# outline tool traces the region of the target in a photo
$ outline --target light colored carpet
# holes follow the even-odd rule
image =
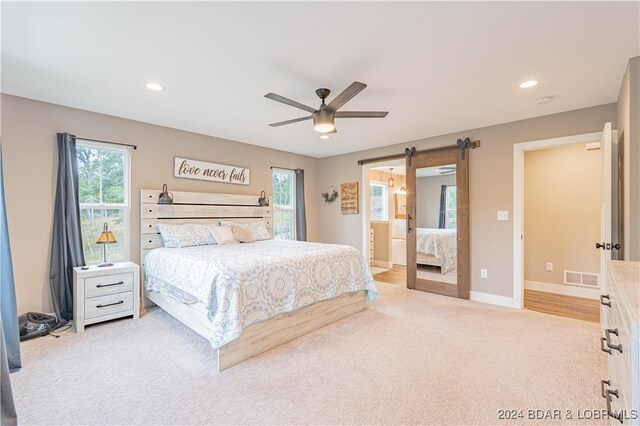
[[[498,409],[541,409],[584,410],[605,408],[599,393],[599,380],[606,376],[605,357],[598,347],[599,325],[527,311],[514,310],[408,290],[404,287],[379,283],[380,297],[368,310],[317,331],[219,374],[212,372],[216,357],[206,341],[157,308],[138,321],[124,320],[88,327],[84,335],[66,331],[61,338],[44,337],[23,343],[23,371],[12,375],[21,424],[310,424],[507,424],[528,422],[498,420]]]

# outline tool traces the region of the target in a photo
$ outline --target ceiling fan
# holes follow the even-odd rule
[[[456,173],[456,166],[442,166],[444,167],[439,167],[437,171],[440,175],[445,175],[452,174]]]
[[[266,94],[265,97],[311,113],[311,115],[303,117],[270,124],[271,127],[277,127],[302,121],[312,119],[314,124],[313,128],[318,132],[325,134],[336,133],[335,118],[383,118],[387,116],[388,112],[374,111],[337,111],[346,103],[367,87],[367,85],[358,81],[354,82],[328,104],[325,104],[325,100],[331,92],[329,89],[325,88],[316,89],[316,93],[322,102],[318,109],[305,105],[273,93]]]

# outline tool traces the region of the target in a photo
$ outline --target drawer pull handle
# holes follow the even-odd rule
[[[606,329],[605,332],[605,337],[606,343],[608,348],[619,351],[621,354],[622,352],[622,345],[620,344],[611,344],[610,337],[611,334],[618,336],[618,330],[617,328],[615,329]]]
[[[610,381],[608,380],[601,380],[601,395],[603,398],[607,398],[607,396],[605,392],[605,385],[610,386]]]
[[[617,398],[619,398],[618,389],[614,390],[608,389],[606,391],[606,400],[607,412],[609,416],[616,419],[621,423],[623,423],[622,418],[622,413],[614,413],[611,408],[612,396],[612,395],[616,397]]]
[[[124,300],[120,300],[120,301],[112,303],[106,304],[100,304],[95,307],[99,308],[102,308],[116,305],[123,304],[124,302]]]
[[[100,284],[96,285],[97,288],[108,287],[117,285],[121,285],[124,284],[124,281],[120,281],[116,283],[104,284]]]
[[[607,338],[603,337],[600,339],[601,345],[601,349],[604,353],[605,352],[609,354],[612,354],[611,349],[607,348],[606,345],[606,339]]]
[[[610,297],[607,293],[606,295],[600,295],[600,301],[601,305],[609,307],[611,307],[611,304]],[[605,300],[606,298],[606,302]]]

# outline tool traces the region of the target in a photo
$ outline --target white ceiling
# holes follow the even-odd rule
[[[425,137],[585,107],[615,102],[628,58],[639,55],[639,2],[468,2],[408,3],[286,2],[272,3],[138,2],[2,2],[2,92],[88,110],[319,157],[409,141]],[[270,91],[312,106],[320,105],[314,90],[326,86],[337,94],[356,79],[370,85],[342,110],[390,110],[387,119],[337,119],[338,134],[323,142],[308,121],[279,128],[268,128],[267,123],[304,116],[304,112],[263,98]],[[167,87],[165,92],[150,92],[143,85],[152,79]],[[533,89],[521,90],[517,84],[533,77],[542,82]],[[537,105],[535,98],[554,94],[554,103]]]

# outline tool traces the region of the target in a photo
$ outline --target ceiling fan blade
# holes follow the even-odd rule
[[[316,109],[292,100],[273,93],[268,93],[264,97],[272,100],[283,103],[290,106],[304,110],[308,112],[312,113],[316,111]]]
[[[355,81],[341,93],[337,96],[327,105],[325,109],[336,111],[359,93],[367,87],[367,85],[363,83]]]
[[[306,116],[308,117],[304,117],[283,121],[269,124],[269,126],[273,127],[277,127],[302,121],[308,120],[312,118],[312,116]]]
[[[388,114],[388,112],[376,111],[339,111],[335,113],[335,118],[385,118]]]

